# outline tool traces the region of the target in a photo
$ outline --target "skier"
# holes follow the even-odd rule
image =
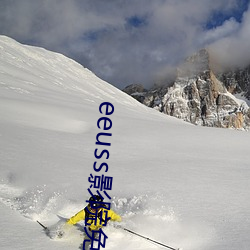
[[[67,224],[72,225],[73,225],[82,220],[85,220],[85,224],[87,224],[90,231],[94,230],[98,230],[104,226],[106,226],[107,222],[110,220],[114,221],[121,222],[121,217],[112,210],[107,208],[101,197],[97,195],[94,195],[94,198],[92,195],[89,200],[89,204],[83,209],[73,216],[67,221]]]

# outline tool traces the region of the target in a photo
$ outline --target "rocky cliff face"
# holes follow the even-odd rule
[[[190,57],[178,68],[176,80],[170,87],[168,86],[155,87],[148,91],[138,84],[135,91],[130,91],[136,86],[130,85],[125,91],[144,104],[168,115],[174,116],[197,125],[216,127],[244,129],[250,128],[250,110],[246,102],[237,98],[232,94],[241,93],[245,98],[250,97],[249,84],[250,86],[250,67],[244,70],[240,70],[217,74],[215,75],[210,66],[209,54],[207,50],[202,50]]]
[[[217,74],[218,75],[218,79],[224,83],[229,92],[233,94],[238,94],[239,92],[243,96],[249,100],[250,100],[250,66],[247,67],[243,69],[229,70],[223,73]]]

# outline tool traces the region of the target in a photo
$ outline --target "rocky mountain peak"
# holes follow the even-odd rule
[[[211,66],[210,56],[208,50],[203,49],[189,57],[178,67],[175,81],[170,85],[155,87],[149,90],[138,91],[138,86],[136,92],[128,93],[139,101],[148,106],[156,109],[168,115],[174,116],[197,125],[216,127],[244,129],[250,128],[250,111],[249,107],[245,101],[237,98],[233,94],[237,92],[246,93],[248,92],[243,88],[249,85],[250,76],[249,71],[231,72],[220,74],[215,74]]]
[[[205,49],[201,49],[201,50],[189,57],[178,67],[177,72],[177,77],[193,77],[197,75],[201,75],[206,73],[206,72],[210,70],[210,65],[209,52]]]

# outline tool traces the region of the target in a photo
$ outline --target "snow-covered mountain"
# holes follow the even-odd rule
[[[237,94],[244,98],[245,97],[249,105],[250,101],[250,66],[246,66],[248,67],[240,68],[236,69],[224,70],[224,72],[219,72],[216,74],[219,80],[224,83],[227,89],[230,93]]]
[[[177,76],[174,82],[171,86],[158,86],[154,87],[148,91],[139,89],[138,86],[132,85],[123,90],[147,106],[155,108],[161,112],[181,119],[194,124],[212,127],[234,128],[241,129],[249,129],[250,125],[250,110],[247,103],[250,103],[248,99],[250,86],[249,75],[249,69],[229,71],[223,73],[214,71],[209,52],[204,49],[188,58],[177,70]]]
[[[97,121],[102,115],[99,111],[99,107],[102,102],[111,102],[114,106],[115,110],[111,117],[112,123],[109,152],[111,156],[103,161],[109,164],[108,175],[113,177],[113,188],[109,193],[112,198],[112,208],[123,217],[123,226],[138,233],[173,247],[180,247],[186,250],[233,250],[237,249],[248,250],[250,245],[249,232],[250,204],[249,197],[250,193],[249,148],[250,134],[242,131],[216,129],[194,126],[146,107],[124,93],[98,78],[91,72],[70,59],[58,54],[39,48],[22,45],[8,37],[0,36],[0,204],[1,220],[0,249],[6,250],[49,249],[72,250],[79,249],[82,242],[82,223],[66,232],[64,238],[51,240],[44,233],[36,221],[38,219],[51,228],[59,221],[57,215],[69,217],[84,207],[89,196],[87,189],[90,185],[88,179],[93,170],[96,135],[101,131],[97,126]],[[104,229],[108,237],[105,249],[119,249],[123,250],[140,249],[147,250],[164,248],[110,225]]]

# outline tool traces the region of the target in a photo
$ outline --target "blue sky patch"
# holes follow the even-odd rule
[[[214,12],[211,17],[209,21],[206,23],[205,28],[208,29],[212,29],[222,25],[226,20],[228,20],[233,17],[238,23],[241,23],[242,21],[243,14],[248,8],[249,0],[239,0],[238,3],[238,8],[229,13],[224,13],[223,10]]]
[[[145,26],[147,22],[147,19],[145,17],[141,17],[134,15],[136,16],[132,16],[126,19],[128,26],[138,28],[142,26]]]

